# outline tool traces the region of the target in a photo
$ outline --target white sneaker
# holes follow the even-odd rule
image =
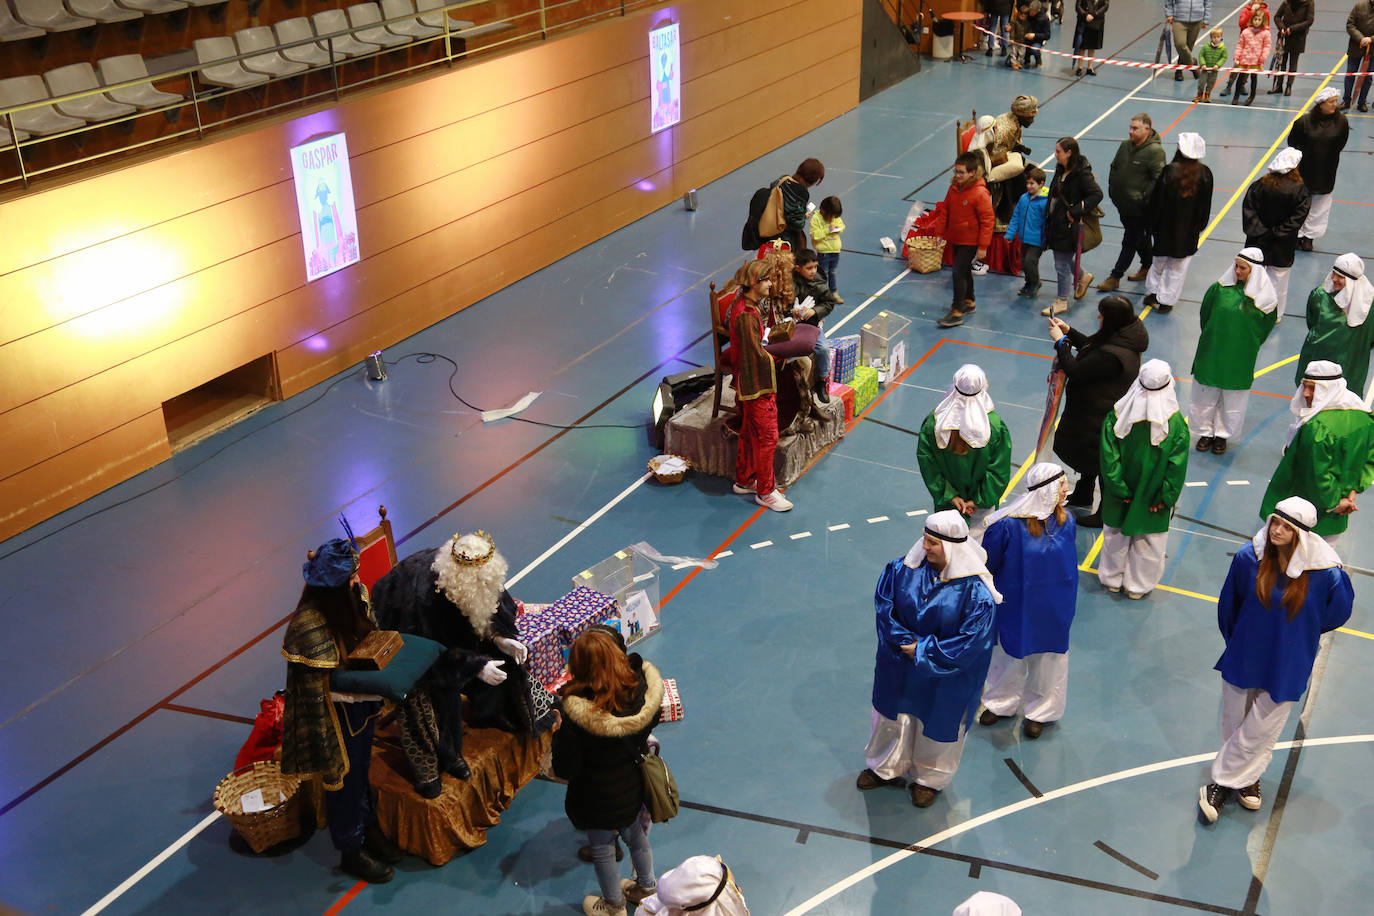
[[[971,273],[976,276],[984,276],[988,273],[989,269],[988,265],[983,261],[975,259],[972,264],[971,269]]]
[[[754,486],[742,486],[737,483],[732,483],[732,490],[737,495],[752,495],[756,493],[756,490]]]
[[[788,500],[783,494],[781,490],[776,489],[768,494],[757,494],[754,499],[757,504],[778,512],[785,512],[793,509],[793,503]]]
[[[1068,310],[1068,303],[1066,299],[1056,298],[1051,304],[1042,309],[1040,315],[1047,316],[1062,314]]]
[[[627,916],[627,910],[624,902],[617,904],[608,903],[601,895],[589,895],[584,898],[582,907],[585,916]]]

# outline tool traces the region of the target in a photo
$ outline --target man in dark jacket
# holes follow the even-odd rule
[[[793,310],[793,317],[800,322],[820,327],[823,320],[829,316],[837,303],[836,294],[830,290],[826,280],[819,276],[817,254],[809,249],[803,249],[796,253],[793,274],[795,296],[798,303]],[[813,389],[820,403],[829,403],[828,387],[826,381],[830,373],[829,342],[822,331],[818,336],[813,355]],[[809,297],[812,304],[803,305]]]
[[[1311,196],[1311,207],[1299,233],[1298,246],[1303,251],[1313,251],[1313,239],[1322,237],[1326,232],[1340,155],[1348,140],[1350,123],[1339,109],[1337,90],[1327,86],[1316,94],[1312,107],[1295,121],[1290,131],[1288,144],[1302,153],[1301,174]]]
[[[1304,52],[1307,35],[1314,21],[1314,3],[1310,0],[1284,0],[1274,15],[1274,22],[1278,35],[1276,47],[1280,56],[1278,69],[1291,72],[1297,71],[1300,56]],[[1281,76],[1276,76],[1269,94],[1291,95],[1294,77],[1290,75],[1285,79]]]
[[[1367,102],[1371,82],[1370,59],[1371,46],[1374,42],[1374,0],[1358,0],[1352,8],[1345,25],[1349,38],[1347,50],[1347,74],[1345,78],[1343,99],[1340,106],[1342,110],[1349,110],[1357,76],[1362,79],[1357,106],[1360,113],[1370,110]]]
[[[1008,54],[1007,38],[1009,31],[1010,17],[1012,9],[1012,0],[982,0],[981,5],[987,17],[986,28],[999,36],[1001,45],[1000,52],[1003,57]],[[994,40],[988,35],[985,56],[992,56]]]
[[[1139,254],[1141,265],[1139,271],[1129,276],[1129,280],[1137,282],[1145,279],[1152,261],[1149,227],[1149,204],[1155,183],[1165,164],[1165,155],[1162,143],[1149,115],[1141,112],[1130,120],[1128,137],[1120,145],[1110,167],[1108,193],[1122,220],[1123,232],[1120,254],[1109,276],[1099,284],[1098,289],[1108,292],[1116,290],[1134,255]]]

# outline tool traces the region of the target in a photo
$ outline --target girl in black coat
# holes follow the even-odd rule
[[[1304,52],[1307,35],[1314,21],[1314,0],[1283,0],[1274,15],[1280,59],[1278,69],[1286,71],[1296,71],[1300,55]],[[1294,80],[1293,76],[1284,77],[1276,76],[1269,94],[1281,93],[1290,97]]]
[[[1191,258],[1198,250],[1199,238],[1211,217],[1213,179],[1210,170],[1200,161],[1205,152],[1205,142],[1197,133],[1183,133],[1178,140],[1178,149],[1172,162],[1164,168],[1156,182],[1147,212],[1149,217],[1153,259],[1146,280],[1147,293],[1143,302],[1161,313],[1170,312],[1180,297]]]
[[[1097,71],[1091,65],[1092,52],[1100,49],[1103,44],[1105,25],[1105,16],[1111,0],[1076,0],[1075,9],[1077,16],[1075,36],[1075,53],[1081,53],[1087,62],[1086,74],[1093,77]],[[1075,75],[1082,75],[1084,61],[1079,61],[1075,69]]]
[[[585,897],[582,910],[589,916],[625,916],[627,898],[636,903],[655,892],[656,882],[648,836],[639,819],[644,799],[639,759],[648,752],[648,736],[659,720],[664,684],[656,668],[635,654],[626,655],[614,636],[599,628],[582,633],[572,644],[569,657],[570,682],[562,689],[564,722],[554,738],[552,763],[555,774],[569,781],[564,808],[574,827],[587,833],[601,894]],[[618,834],[628,846],[636,878],[621,881],[615,857],[615,839]]]
[[[1311,196],[1311,208],[1299,233],[1298,248],[1305,251],[1313,251],[1313,240],[1324,235],[1327,227],[1340,156],[1348,141],[1350,129],[1346,116],[1339,108],[1339,92],[1328,86],[1316,93],[1312,107],[1295,121],[1290,129],[1288,144],[1302,153],[1301,174]]]
[[[1057,315],[1067,310],[1069,297],[1074,293],[1074,264],[1084,216],[1091,213],[1103,200],[1103,193],[1094,176],[1090,162],[1080,153],[1077,141],[1072,137],[1063,137],[1056,143],[1055,154],[1058,165],[1050,185],[1046,219],[1046,245],[1054,252],[1057,286],[1056,300],[1041,311],[1042,316]]]
[[[1050,318],[1050,332],[1059,366],[1067,377],[1064,410],[1055,435],[1053,450],[1067,465],[1079,473],[1079,479],[1068,499],[1070,505],[1091,508],[1099,469],[1102,424],[1115,403],[1124,395],[1139,372],[1142,353],[1148,348],[1148,333],[1127,299],[1117,294],[1103,297],[1099,305],[1100,329],[1090,337],[1057,318]],[[1078,525],[1086,527],[1102,527],[1100,512],[1078,518]]]
[[[1280,322],[1285,309],[1289,275],[1295,256],[1300,231],[1309,214],[1311,195],[1298,168],[1303,154],[1292,147],[1284,147],[1268,166],[1268,173],[1255,181],[1247,189],[1242,204],[1242,220],[1247,246],[1260,249],[1264,256],[1264,267],[1278,295],[1278,314]]]

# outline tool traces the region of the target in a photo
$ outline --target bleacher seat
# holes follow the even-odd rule
[[[13,145],[14,141],[10,128],[7,117],[0,116],[0,150],[10,149]],[[30,135],[25,131],[21,130],[16,130],[18,139],[21,143],[29,139]]]
[[[109,85],[145,78],[149,76],[144,58],[137,53],[104,58],[97,62],[97,67],[102,84]],[[108,90],[106,94],[115,101],[131,105],[141,110],[153,109],[183,101],[184,96],[159,90],[147,83],[124,88]]]
[[[48,32],[59,32],[91,27],[97,24],[95,20],[81,16],[71,16],[62,5],[61,0],[13,0],[16,18],[29,25],[40,28]]]
[[[393,33],[407,38],[413,41],[434,37],[442,34],[443,28],[422,24],[417,17],[388,24],[386,28]],[[415,7],[411,0],[381,0],[380,9],[383,18],[391,19],[416,13]]]
[[[104,23],[136,20],[144,17],[141,12],[119,6],[111,0],[66,0],[67,9],[75,15],[89,18]]]
[[[444,15],[442,11],[446,4],[446,0],[416,0],[417,9],[421,14],[416,18],[424,25],[436,28],[442,31],[444,24]],[[457,19],[450,15],[449,22],[449,28],[451,32],[459,29],[472,27],[476,24],[472,21]]]
[[[388,47],[395,47],[409,43],[409,38],[390,32],[383,26],[377,25],[383,18],[377,3],[365,2],[352,5],[346,8],[347,17],[358,38],[363,41]]]
[[[100,93],[73,100],[55,103],[54,107],[61,114],[94,122],[110,120],[137,113],[135,106],[114,101]],[[52,96],[57,97],[101,88],[93,66],[83,62],[54,69],[43,73],[43,80]]]
[[[275,35],[270,27],[260,26],[238,30],[234,34],[234,40],[241,55],[257,51],[265,51],[242,61],[243,67],[250,72],[264,73],[273,77],[282,77],[302,72],[307,69],[306,64],[284,58],[277,50],[277,43]]]
[[[206,84],[230,88],[238,88],[265,83],[269,78],[266,74],[246,70],[239,61],[230,61],[220,64],[214,63],[236,56],[238,52],[231,37],[213,37],[194,40],[193,44],[197,62],[201,65],[212,64],[199,71],[200,80]]]
[[[50,105],[17,112],[10,115],[16,129],[38,136],[45,136],[85,126],[85,121],[61,114]],[[22,105],[50,98],[42,78],[36,75],[30,75],[0,80],[0,108]]]
[[[132,10],[136,10],[146,15],[154,14],[169,13],[187,9],[188,4],[183,0],[114,0],[118,5]]]
[[[321,44],[327,47],[332,46],[336,60],[341,55],[347,58],[352,58],[378,51],[382,47],[378,44],[359,40],[352,32],[344,11],[336,9],[330,9],[313,14],[311,17],[317,36],[333,35],[333,39],[321,40]]]
[[[281,48],[280,53],[285,59],[301,63],[309,67],[321,67],[330,64],[330,58],[323,45],[316,41],[311,41],[315,36],[310,21],[303,16],[278,21],[273,27],[278,45],[287,45],[307,41],[311,43],[289,48]],[[336,52],[335,60],[345,60],[345,55]]]
[[[0,0],[0,40],[5,42],[40,37],[47,33],[42,29],[22,23],[15,19],[12,12],[7,3]]]

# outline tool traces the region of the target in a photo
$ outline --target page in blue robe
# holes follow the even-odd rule
[[[1075,615],[1079,580],[1075,520],[1071,514],[1062,527],[1052,515],[1046,522],[1045,534],[1037,537],[1030,534],[1025,519],[1013,517],[1002,518],[988,528],[982,541],[988,555],[987,566],[1004,601],[996,609],[996,624],[1001,647],[1008,655],[1017,658],[1044,652],[1063,653],[1068,652],[1070,627]]]
[[[1348,574],[1340,568],[1307,571],[1308,585],[1304,604],[1291,623],[1281,599],[1286,579],[1278,575],[1267,609],[1261,604],[1254,589],[1259,564],[1252,544],[1247,544],[1236,553],[1218,601],[1218,626],[1227,646],[1215,666],[1229,685],[1244,689],[1264,688],[1275,702],[1296,701],[1304,694],[1318,650],[1320,634],[1339,628],[1349,619],[1353,605],[1353,588]]]
[[[958,741],[960,727],[970,721],[978,705],[995,641],[994,618],[996,605],[982,580],[974,576],[941,583],[937,572],[925,564],[913,571],[898,558],[887,565],[874,592],[878,640],[873,689],[873,708],[893,721],[902,713],[919,718],[926,736],[938,742]],[[914,659],[903,654],[900,646],[917,642]]]

